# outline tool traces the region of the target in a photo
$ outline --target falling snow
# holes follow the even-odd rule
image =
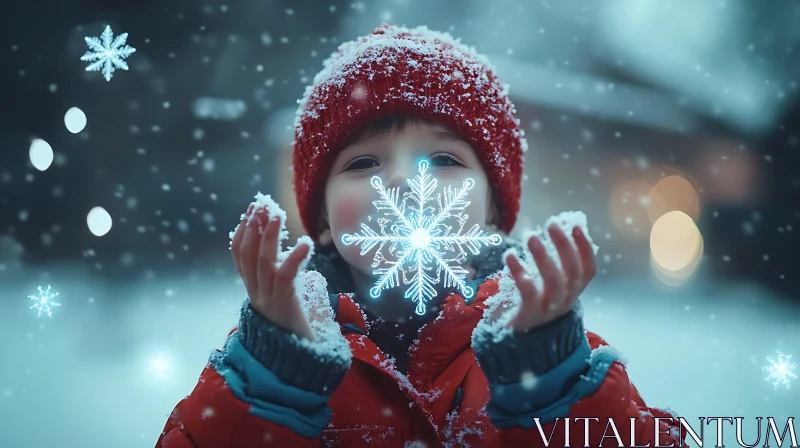
[[[534,390],[538,382],[538,379],[532,371],[526,371],[521,374],[520,382],[524,389],[529,390]]]
[[[767,356],[768,365],[762,368],[762,370],[768,373],[764,380],[772,383],[776,391],[779,386],[785,386],[785,389],[790,389],[792,380],[795,380],[799,377],[794,372],[797,367],[797,363],[790,361],[792,357],[791,355],[785,355],[779,350],[777,350],[777,359]]]
[[[467,250],[476,256],[482,246],[497,245],[502,241],[500,235],[483,232],[476,223],[466,233],[462,233],[469,216],[464,211],[470,202],[465,198],[474,185],[473,179],[466,179],[460,188],[446,187],[443,192],[433,195],[439,182],[428,173],[429,162],[423,159],[419,164],[419,172],[415,178],[407,180],[411,191],[404,193],[401,202],[399,188],[386,189],[378,176],[374,176],[370,182],[380,195],[380,199],[373,202],[382,216],[376,219],[380,228],[380,234],[365,224],[361,224],[362,233],[343,235],[342,240],[345,245],[356,245],[362,247],[361,256],[378,246],[372,267],[378,267],[372,272],[379,277],[369,294],[374,298],[378,298],[383,290],[399,286],[401,282],[408,287],[403,297],[417,303],[415,311],[420,316],[426,312],[426,303],[436,295],[435,284],[443,282],[445,287],[456,286],[465,298],[473,297],[475,291],[466,284],[467,270],[461,266],[468,258]],[[453,227],[445,223],[450,219],[457,219],[458,231],[452,234]],[[438,213],[431,213],[435,208],[428,203],[438,204]]]
[[[98,37],[86,38],[90,51],[80,59],[87,62],[72,61],[73,69],[61,72],[44,69],[58,61],[36,47],[35,41],[23,36],[15,37],[20,45],[11,45],[11,72],[22,94],[45,94],[50,100],[57,99],[55,109],[48,110],[48,104],[41,104],[39,117],[50,117],[43,121],[29,123],[30,137],[17,143],[17,153],[23,154],[30,143],[29,156],[4,164],[0,173],[0,183],[8,193],[5,197],[7,225],[0,234],[0,270],[3,293],[10,298],[0,313],[11,317],[19,313],[29,319],[11,319],[6,322],[4,338],[12,342],[10,356],[20,368],[8,369],[0,387],[0,398],[10,408],[21,409],[30,403],[46,402],[60,383],[72,386],[58,389],[60,401],[72,405],[56,407],[63,412],[48,419],[48,431],[21,431],[17,441],[13,430],[3,436],[12,438],[0,445],[17,446],[25,445],[46,446],[46,433],[59,434],[66,439],[81,437],[74,429],[81,427],[80,419],[98,421],[98,425],[113,429],[119,441],[131,437],[126,431],[132,426],[150,441],[163,427],[162,415],[166,415],[175,403],[175,396],[189,393],[206,358],[206,351],[217,341],[208,335],[227,331],[240,298],[232,291],[234,282],[239,287],[241,280],[227,256],[220,262],[199,257],[201,251],[220,243],[213,231],[214,219],[232,208],[238,216],[239,205],[232,205],[231,192],[237,181],[224,177],[230,174],[246,183],[251,180],[263,189],[266,184],[289,188],[288,184],[278,184],[271,176],[273,159],[264,151],[259,164],[249,164],[252,148],[243,146],[240,152],[220,155],[215,159],[199,156],[190,173],[169,168],[168,161],[192,158],[195,147],[225,147],[228,134],[235,147],[249,136],[252,143],[260,136],[260,128],[240,121],[226,133],[221,133],[216,123],[175,126],[173,116],[193,104],[192,100],[170,88],[176,76],[185,74],[185,64],[201,63],[201,57],[209,53],[214,64],[238,74],[238,63],[248,68],[242,72],[243,80],[230,88],[231,99],[205,103],[199,100],[197,113],[204,118],[220,120],[238,118],[249,112],[237,100],[242,99],[251,110],[254,87],[262,87],[266,93],[255,105],[277,111],[294,104],[295,97],[283,95],[296,89],[312,75],[306,71],[276,70],[280,65],[266,63],[271,57],[260,53],[251,58],[245,53],[232,62],[211,53],[229,44],[235,51],[234,38],[227,42],[228,34],[214,22],[215,16],[202,18],[206,26],[198,45],[186,46],[177,45],[173,37],[195,32],[189,15],[176,14],[177,20],[184,28],[162,27],[170,33],[159,33],[156,26],[148,30],[153,43],[146,51],[153,61],[147,63],[141,41],[148,43],[151,39],[138,39],[137,50],[125,44],[126,35],[114,36],[104,23],[78,34],[77,40],[61,46],[64,51],[78,51],[69,59],[80,57],[84,50],[83,35],[93,34]],[[762,390],[746,387],[764,364],[761,376],[774,389],[789,389],[800,374],[791,356],[785,354],[797,338],[797,314],[777,300],[772,304],[772,290],[761,290],[760,279],[744,268],[759,263],[785,285],[794,282],[778,247],[764,247],[751,253],[738,251],[735,237],[728,255],[712,250],[712,233],[718,233],[710,227],[706,245],[708,264],[729,266],[746,275],[718,283],[721,289],[733,285],[731,295],[719,294],[714,287],[698,292],[688,287],[670,295],[645,284],[638,284],[637,255],[645,254],[644,268],[647,268],[647,243],[635,246],[618,237],[605,215],[604,184],[613,184],[628,175],[653,178],[672,165],[691,174],[687,159],[677,151],[678,158],[663,156],[658,140],[648,139],[646,132],[624,132],[625,147],[612,156],[596,158],[608,137],[623,137],[609,128],[618,124],[599,123],[585,128],[574,112],[555,109],[553,113],[542,111],[533,122],[525,110],[520,115],[528,124],[527,129],[558,143],[555,154],[567,171],[546,169],[555,162],[545,157],[550,149],[546,143],[532,155],[525,168],[531,175],[528,187],[539,195],[527,192],[520,211],[520,219],[549,212],[562,201],[568,188],[577,192],[569,201],[577,207],[584,207],[593,217],[593,230],[605,236],[608,245],[602,259],[609,274],[598,276],[582,300],[591,312],[586,325],[612,341],[617,341],[634,362],[631,378],[648,402],[675,406],[685,414],[698,414],[712,402],[723,410],[743,406],[751,416],[759,412],[791,413],[794,409],[791,394],[777,392],[765,398]],[[81,106],[88,112],[97,110],[99,99],[116,101],[118,96],[95,95],[98,92],[76,90],[78,86],[71,77],[85,73],[83,69],[99,71],[108,82],[117,69],[128,70],[128,57],[136,52],[132,68],[145,70],[150,64],[147,87],[135,95],[139,105],[126,107],[125,99],[116,112],[106,117],[98,117],[87,127],[86,116],[76,108],[68,110],[79,97]],[[765,210],[764,221],[747,213],[740,218],[715,211],[720,206],[713,180],[700,170],[694,174],[701,181],[709,181],[702,212],[718,225],[726,219],[732,221],[733,233],[757,242],[773,233],[777,239],[797,232],[797,211],[792,202],[780,204],[782,208],[789,207],[793,221],[774,222],[775,216]],[[101,390],[110,392],[118,401],[135,404],[147,391],[131,385],[127,375],[109,375],[109,371],[128,372],[133,361],[150,378],[164,378],[171,370],[180,370],[180,384],[171,389],[174,393],[156,393],[146,404],[126,406],[124,412],[138,418],[142,424],[125,425],[125,419],[85,396],[85,390]],[[296,10],[282,18],[296,20],[296,31],[286,37],[263,23],[248,31],[262,51],[282,49],[307,58],[310,49],[313,57],[337,45],[346,34],[330,33],[330,37],[319,37],[320,44],[312,48],[305,46],[302,34],[308,34],[308,29],[303,30],[302,11]],[[368,43],[359,42],[341,47],[344,51],[323,72],[331,76],[318,80],[333,85],[346,79],[358,53]],[[69,272],[71,278],[58,272],[58,261],[64,259],[76,266],[100,264],[109,267],[118,263],[127,270],[118,280],[83,277],[78,269]],[[152,339],[158,339],[187,355],[169,359],[148,354],[132,360],[128,353],[139,344]],[[768,145],[772,155],[762,155],[757,147],[748,147],[734,140],[722,142],[754,159],[752,167],[781,165],[781,147]],[[627,104],[623,97],[607,97],[620,88],[606,82],[584,85],[585,93],[615,99],[625,116],[640,115],[645,105]],[[665,334],[675,336],[673,352],[686,354],[683,365],[684,375],[662,375],[674,362],[674,357],[662,356],[651,348]],[[483,42],[470,33],[495,26],[489,19],[467,17],[463,22],[455,21],[451,28],[482,48]],[[165,258],[166,250],[174,258],[185,241],[189,243],[198,256],[184,265],[174,264],[177,276],[162,269],[157,260]],[[305,312],[312,298],[323,303],[324,280],[311,274],[298,280],[312,283],[303,289]],[[501,281],[500,292],[487,303],[513,310],[514,286],[507,277]],[[752,293],[748,288],[741,301],[741,313],[728,312],[731,296],[738,296],[738,281],[751,278],[759,289]],[[779,84],[766,72],[761,76],[755,76],[756,81],[769,80],[769,87],[780,88],[780,98],[796,90],[796,82]],[[728,368],[739,365],[734,352],[742,354],[745,365],[731,370],[722,381],[708,369],[713,367]],[[621,215],[627,224],[638,228],[649,223],[647,215]],[[376,73],[397,69],[391,58],[373,59]],[[117,128],[125,133],[117,144],[104,145],[103,135]],[[10,416],[9,428],[26,428],[24,413]],[[199,407],[203,418],[213,421],[221,417],[217,409]],[[335,16],[324,14],[326,20],[335,20],[358,11],[344,5]],[[409,62],[423,68],[437,55],[426,48],[421,49],[429,58]],[[46,282],[56,282],[61,292],[69,291],[61,312],[58,294]],[[520,378],[523,386],[536,387],[536,376],[526,371]],[[627,157],[632,173],[623,174],[617,167],[619,157]],[[195,291],[176,284],[185,278],[201,281]],[[730,394],[716,395],[723,385],[725,390],[740,387],[741,393],[727,401]],[[729,175],[719,165],[712,168],[717,180],[727,180]],[[514,57],[518,62],[525,62],[522,53],[512,41],[499,50],[515,46]],[[441,75],[441,81],[452,86],[461,73]],[[117,182],[126,182],[126,188],[112,198],[109,194]],[[773,350],[776,337],[788,342],[776,356]],[[199,86],[208,84],[201,70],[193,73]],[[646,209],[649,195],[630,199]],[[578,193],[590,180],[594,189],[581,198]],[[383,410],[385,416],[393,411],[394,418],[406,411],[401,407]],[[212,8],[218,19],[229,7],[217,5]],[[767,203],[752,202],[740,210],[744,213],[749,205],[763,210]],[[458,431],[453,430],[449,443],[459,447]],[[417,104],[432,100],[423,92],[415,97]],[[571,146],[571,134],[582,144],[576,153]],[[796,150],[798,139],[797,135],[784,135]],[[697,392],[675,398],[675,390],[693,390]],[[565,60],[562,69],[565,73],[578,63]],[[598,285],[605,288],[602,301],[594,296]],[[570,152],[568,163],[561,159],[560,147]],[[171,147],[166,142],[186,140],[186,145]],[[380,37],[374,47],[386,44],[397,45]],[[587,42],[585,35],[575,33],[574,41]],[[593,350],[592,356],[608,351],[610,346]],[[189,174],[195,176],[188,189],[184,181]],[[376,57],[382,54],[377,51],[367,51],[365,57]],[[126,163],[126,154],[131,155],[139,165]],[[50,317],[55,313],[57,320],[40,320],[43,313]],[[747,49],[763,59],[762,55],[750,44]],[[532,30],[540,38],[544,30],[536,26]],[[142,31],[128,29],[133,40]],[[708,275],[708,282],[715,285],[720,279]],[[679,319],[672,319],[671,310],[677,307]],[[336,11],[336,6],[323,6],[324,12]],[[536,266],[528,266],[537,282]],[[99,85],[83,84],[86,89],[96,89]],[[74,356],[74,347],[80,347],[80,356]],[[541,6],[547,10],[553,9],[546,1]],[[64,168],[64,155],[69,156],[69,164]],[[625,272],[637,279],[622,279]],[[600,204],[598,208],[591,209],[589,202]],[[290,248],[280,253],[282,257],[291,252]],[[416,45],[416,42],[403,42],[399,45]],[[267,432],[263,439],[270,440],[273,436]],[[356,340],[363,344],[367,337],[363,336]],[[147,109],[147,104],[154,105],[158,110]],[[274,186],[274,193],[277,197],[281,190]],[[377,16],[382,12],[366,8]],[[108,85],[98,87],[119,87],[123,84]],[[165,298],[169,300],[169,307],[162,305]],[[560,116],[571,120],[559,123]],[[385,11],[383,17],[388,18],[392,12]],[[68,209],[78,215],[70,218]],[[96,394],[100,400],[109,394]],[[510,10],[509,14],[517,14],[523,11]],[[240,166],[236,160],[240,155],[243,161]],[[682,103],[690,97],[680,95]],[[578,178],[577,185],[572,185],[574,176]],[[764,363],[765,351],[771,354]],[[100,119],[109,118],[102,127]],[[198,193],[194,196],[182,195],[189,192]],[[316,109],[310,112],[331,113]],[[271,37],[264,29],[276,33]],[[409,442],[408,446],[425,446]],[[638,157],[635,152],[649,153]],[[783,183],[787,188],[798,185]],[[240,51],[244,39],[239,38]],[[502,8],[491,13],[501,14]],[[151,189],[161,194],[152,195]]]
[[[86,71],[101,71],[106,80],[110,81],[116,69],[129,70],[128,65],[124,60],[131,54],[137,50],[126,44],[128,34],[124,33],[114,38],[110,26],[106,26],[102,34],[100,39],[93,37],[84,37],[89,50],[81,58],[82,61],[93,62],[86,67]]]
[[[39,296],[30,294],[29,299],[36,301],[30,308],[38,311],[37,317],[40,317],[43,312],[47,313],[48,317],[52,317],[52,307],[57,307],[62,305],[60,303],[52,301],[52,299],[60,294],[57,292],[51,295],[50,291],[52,286],[48,285],[47,290],[43,291],[41,286],[38,287]]]

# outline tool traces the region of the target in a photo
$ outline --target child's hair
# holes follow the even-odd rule
[[[320,216],[329,169],[338,152],[366,132],[385,132],[418,119],[440,123],[471,144],[484,168],[496,203],[499,229],[509,234],[515,223],[519,207],[526,140],[515,114],[515,108],[507,95],[507,87],[499,82],[489,61],[448,34],[431,31],[424,27],[411,29],[383,24],[369,35],[343,44],[328,58],[301,100],[296,118],[293,163],[295,193],[301,219],[307,233],[317,240],[322,230]]]
[[[408,126],[426,121],[419,116],[398,114],[381,118],[373,121],[361,129],[355,132],[346,142],[343,147],[347,147],[358,143],[366,139],[373,137],[378,137],[386,135],[392,132],[403,132]]]

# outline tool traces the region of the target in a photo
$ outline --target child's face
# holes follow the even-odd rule
[[[486,226],[490,216],[491,198],[486,174],[472,147],[442,125],[421,121],[408,123],[401,131],[393,130],[361,139],[340,152],[332,165],[325,189],[325,212],[328,228],[319,240],[324,244],[332,241],[347,263],[366,274],[371,275],[375,247],[366,255],[360,255],[360,247],[355,245],[346,246],[342,241],[342,235],[362,232],[360,227],[363,222],[378,232],[380,228],[374,220],[368,220],[368,216],[379,217],[378,212],[372,202],[378,198],[378,192],[370,185],[370,178],[378,176],[386,188],[400,187],[401,200],[403,193],[409,190],[407,179],[412,179],[418,172],[418,163],[423,157],[430,161],[429,173],[438,181],[436,193],[441,192],[445,186],[461,187],[466,178],[474,179],[474,186],[467,197],[470,202],[466,209],[469,218],[464,227],[464,232],[475,224]],[[458,231],[458,223],[454,218],[445,224],[454,225],[453,232]],[[438,203],[428,203],[438,210]]]

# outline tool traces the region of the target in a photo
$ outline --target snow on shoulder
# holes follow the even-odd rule
[[[495,344],[512,335],[512,330],[509,324],[511,320],[517,313],[521,300],[521,296],[507,266],[505,266],[498,281],[498,292],[486,300],[487,307],[483,318],[478,324],[473,332],[472,341],[473,347],[486,343],[489,339]],[[568,211],[549,218],[544,225],[533,230],[526,232],[522,241],[525,242],[526,254],[520,259],[534,282],[538,291],[542,291],[543,283],[542,277],[531,255],[527,249],[527,241],[532,236],[540,237],[548,254],[561,270],[560,259],[557,251],[546,230],[551,224],[557,224],[564,232],[570,241],[574,244],[571,230],[575,227],[580,227],[596,254],[599,248],[592,240],[588,230],[586,214],[579,211]],[[513,249],[509,249],[503,256],[504,261],[507,254],[517,252]]]

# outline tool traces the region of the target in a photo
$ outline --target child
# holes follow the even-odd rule
[[[470,221],[507,234],[513,228],[519,208],[525,139],[513,106],[486,59],[444,33],[382,25],[366,37],[344,44],[328,60],[301,102],[295,130],[294,157],[295,191],[303,224],[310,237],[301,237],[293,250],[279,251],[285,232],[285,215],[269,197],[257,195],[232,237],[232,254],[248,292],[237,329],[231,333],[223,350],[213,353],[194,391],[175,407],[156,446],[161,448],[361,446],[416,447],[461,446],[485,447],[542,446],[547,439],[555,446],[646,445],[659,432],[662,445],[680,441],[665,412],[647,407],[628,378],[623,365],[600,337],[584,330],[577,297],[595,274],[595,253],[582,222],[565,229],[564,221],[547,226],[547,235],[533,235],[524,246],[508,238],[464,262],[475,296],[465,299],[459,291],[439,285],[425,315],[414,315],[414,303],[402,297],[404,287],[383,290],[379,299],[370,299],[369,290],[373,285],[372,258],[343,243],[342,235],[356,232],[375,210],[371,176],[379,176],[386,187],[406,187],[405,180],[415,176],[419,159],[425,157],[440,184],[460,186],[467,177],[474,181],[467,210]],[[562,419],[585,417],[583,421],[568,430]]]

